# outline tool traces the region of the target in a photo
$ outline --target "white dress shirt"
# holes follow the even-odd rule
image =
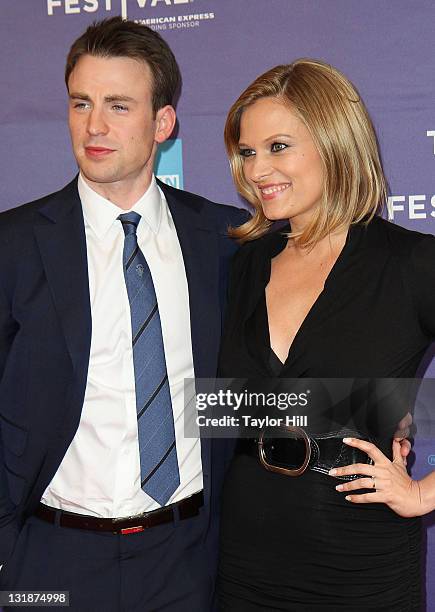
[[[40,500],[50,506],[73,512],[102,517],[120,517],[134,515],[158,508],[159,504],[142,490],[141,485],[130,311],[123,271],[124,231],[118,217],[124,211],[92,190],[80,175],[78,187],[83,209],[86,236],[92,325],[91,349],[85,397],[79,427],[54,477]],[[177,453],[181,483],[167,503],[174,503],[203,489],[200,438],[187,438],[183,435],[184,379],[194,377],[191,337],[188,287],[182,254],[175,227],[165,197],[153,178],[148,190],[131,209],[142,216],[137,231],[138,243],[150,267],[158,302],[174,418]]]

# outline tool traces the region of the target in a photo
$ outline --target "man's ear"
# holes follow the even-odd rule
[[[154,141],[159,144],[165,142],[171,135],[174,129],[176,121],[176,114],[175,110],[172,106],[168,105],[158,110],[156,114],[156,127]]]

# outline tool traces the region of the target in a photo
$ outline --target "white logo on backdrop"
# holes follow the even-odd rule
[[[423,220],[435,218],[435,195],[415,194],[411,195],[393,195],[388,198],[387,207],[389,220],[394,221],[396,213],[404,213],[409,220]],[[433,153],[435,156],[435,130],[427,130],[426,136],[433,139]]]
[[[162,181],[162,182],[178,189],[180,189],[180,175],[178,174],[166,175],[159,174],[157,178]]]
[[[435,195],[429,196],[422,194],[417,195],[395,195],[388,197],[387,207],[389,220],[394,221],[396,213],[405,213],[408,219],[413,220],[435,218]]]
[[[94,13],[101,10],[102,11],[110,12],[115,11],[120,12],[123,18],[128,19],[128,8],[138,8],[142,9],[149,8],[169,7],[207,1],[208,0],[47,0],[47,14],[50,16],[62,11],[66,15],[83,13]]]
[[[433,152],[435,156],[435,130],[428,130],[426,133],[427,136],[433,138]]]

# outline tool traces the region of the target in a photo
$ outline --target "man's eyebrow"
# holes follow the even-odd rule
[[[112,94],[104,97],[104,102],[135,102],[136,100],[129,96],[118,94]],[[72,92],[68,95],[70,99],[78,99],[82,100],[91,101],[90,95],[80,92]]]
[[[106,102],[113,102],[117,101],[122,102],[133,102],[137,101],[133,98],[129,96],[124,95],[112,94],[114,95],[105,96],[105,98],[104,98]]]
[[[79,92],[70,92],[69,94],[69,98],[72,99],[78,99],[90,101],[90,97],[87,94]]]

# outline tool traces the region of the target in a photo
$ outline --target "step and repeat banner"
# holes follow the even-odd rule
[[[183,76],[183,88],[178,108],[179,123],[175,139],[165,144],[158,157],[157,174],[171,185],[202,194],[215,201],[243,206],[232,184],[223,143],[222,133],[227,110],[243,89],[258,75],[273,65],[290,62],[299,57],[321,58],[342,70],[358,86],[376,126],[391,192],[388,204],[388,215],[396,224],[427,233],[435,233],[435,2],[430,0],[231,0],[2,0],[0,6],[0,72],[2,99],[0,107],[0,151],[2,174],[0,185],[0,210],[4,210],[58,189],[71,179],[77,170],[71,151],[66,123],[67,100],[63,74],[65,58],[71,42],[93,21],[117,15],[138,21],[158,31],[170,44],[179,62]],[[428,610],[435,609],[435,520],[428,518],[427,523],[427,563],[426,574]],[[435,441],[429,438],[416,441],[415,475],[426,473],[435,462]],[[426,356],[426,376],[435,376],[433,351]]]

